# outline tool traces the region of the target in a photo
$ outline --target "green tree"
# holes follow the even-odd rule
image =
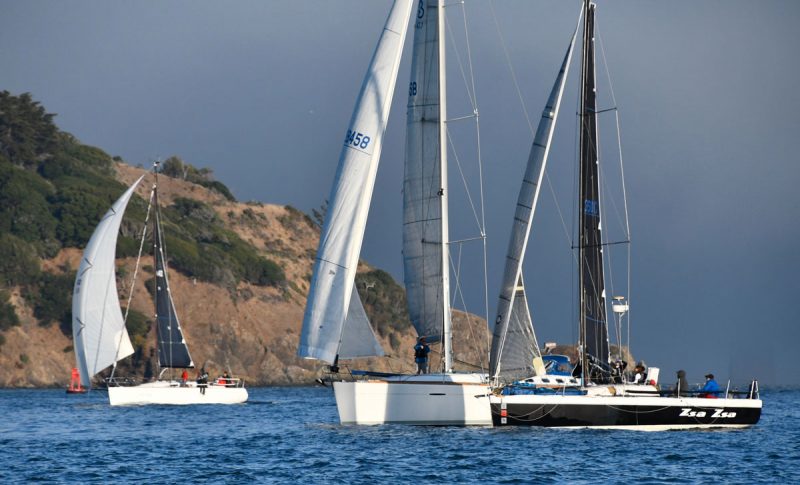
[[[0,155],[15,165],[30,168],[35,167],[41,159],[47,158],[56,147],[56,135],[58,131],[53,121],[54,114],[46,112],[39,102],[33,101],[31,93],[26,93],[16,96],[5,90],[0,92]]]

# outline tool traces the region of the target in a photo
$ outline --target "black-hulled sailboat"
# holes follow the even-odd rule
[[[607,317],[607,305],[604,280],[603,248],[610,244],[602,240],[595,68],[594,31],[595,4],[587,1],[582,7],[583,39],[579,120],[580,132],[577,254],[579,323],[578,359],[574,365],[564,356],[541,355],[535,338],[522,277],[522,263],[572,53],[577,33],[573,37],[539,124],[518,199],[494,330],[490,367],[496,390],[490,399],[493,424],[497,426],[516,425],[552,427],[580,427],[642,429],[650,430],[713,427],[746,427],[758,422],[762,406],[756,381],[752,381],[747,391],[704,394],[694,393],[681,389],[677,392],[660,392],[658,385],[658,368],[652,368],[634,381],[620,366],[612,365]],[[617,316],[627,312],[628,306],[622,297],[615,297],[612,309]]]
[[[117,362],[133,354],[134,350],[125,326],[127,314],[123,315],[116,285],[115,248],[120,225],[128,203],[143,176],[136,180],[103,217],[89,241],[83,255],[74,286],[72,311],[74,346],[81,382],[85,388],[90,388],[92,377],[108,367],[113,366],[111,377],[106,379],[110,405],[175,404],[229,404],[245,402],[248,396],[242,380],[235,378],[206,382],[203,378],[196,380],[172,379],[173,369],[183,370],[195,368],[188,348],[173,301],[168,279],[168,271],[158,194],[157,172],[158,166],[156,162],[148,212],[153,211],[152,238],[154,261],[156,328],[158,362],[160,370],[158,380],[137,385],[128,385],[133,381],[114,377]],[[147,220],[133,277],[135,283],[147,230]]]

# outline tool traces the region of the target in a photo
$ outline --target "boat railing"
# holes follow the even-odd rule
[[[244,387],[245,380],[237,377],[219,377],[210,383],[210,385],[217,386],[233,388],[240,388]]]
[[[752,380],[746,390],[741,390],[737,387],[731,388],[729,380],[725,391],[704,391],[699,389],[676,391],[677,386],[670,389],[661,390],[659,394],[663,397],[691,397],[735,399],[760,399],[759,394],[758,380]]]

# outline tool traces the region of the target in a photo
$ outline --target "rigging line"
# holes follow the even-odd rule
[[[481,235],[485,234],[484,233],[475,205],[472,198],[471,192],[460,162],[460,159],[456,150],[449,130],[446,130],[447,138],[448,143],[451,149],[456,162],[456,165],[460,174],[467,198],[475,220]]]
[[[619,110],[615,110],[615,119],[619,162],[620,166],[620,173],[622,189],[625,226],[626,236],[629,241],[631,240],[631,234],[628,207],[627,198],[627,193],[624,174],[624,167],[622,149]],[[609,90],[612,100],[614,106],[618,106],[616,98],[605,52],[603,37],[599,28],[596,23],[596,34],[599,40],[601,55],[603,59],[603,64],[606,74],[609,86]],[[627,253],[627,298],[630,303],[632,290],[631,283],[631,255],[632,249],[629,245]],[[628,334],[627,339],[628,347],[630,350],[630,330],[631,318],[629,309],[628,316]]]
[[[467,24],[466,8],[462,1],[462,15],[464,23],[465,40],[469,70],[473,96],[473,102],[475,117],[476,143],[478,169],[479,171],[479,190],[481,214],[481,233],[483,237],[483,262],[484,296],[484,316],[487,328],[489,320],[488,291],[488,253],[486,235],[485,200],[483,180],[483,171],[480,120],[478,108],[477,95],[475,84],[475,77],[469,37],[470,30]],[[490,342],[487,335],[487,359],[490,351]],[[481,358],[481,366],[483,366],[483,361]]]
[[[494,0],[491,0],[489,3],[492,16],[496,29],[512,79],[526,120],[528,124],[531,134],[535,136],[535,132],[519,86],[506,44],[501,31],[494,7]]]
[[[470,79],[471,93],[471,100],[475,119],[476,151],[478,170],[478,178],[480,205],[480,229],[483,240],[483,251],[484,317],[488,327],[489,316],[488,295],[488,254],[486,237],[485,199],[483,181],[483,171],[481,137],[480,122],[477,98],[477,92],[475,84],[475,74],[469,34],[470,30],[467,22],[466,7],[462,0],[461,5],[468,70]],[[487,357],[490,350],[490,342],[487,338]],[[460,63],[460,57],[457,56]]]
[[[455,35],[449,21],[449,16],[445,16],[446,30],[450,33],[449,37],[452,49],[455,55],[468,97],[474,111],[476,108],[476,104],[474,98],[474,92],[470,90],[470,86],[467,77],[458,47],[455,41]],[[463,8],[463,2],[462,5],[462,10]]]
[[[452,253],[448,252],[449,259],[452,267],[456,268],[454,293],[453,296],[453,300],[460,299],[466,317],[467,323],[470,333],[471,340],[476,343],[476,347],[480,348],[480,344],[474,332],[474,327],[470,312],[468,311],[461,285],[460,275],[462,251],[462,245],[459,243],[458,259],[457,264],[452,259]],[[482,353],[478,352],[481,371],[483,372],[485,368]],[[451,305],[451,319],[453,309]]]

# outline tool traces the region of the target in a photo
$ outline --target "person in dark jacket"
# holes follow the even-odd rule
[[[675,396],[686,396],[689,388],[686,379],[686,372],[683,370],[679,370],[677,373],[678,382],[675,391]]]
[[[424,337],[420,337],[417,343],[414,348],[415,354],[415,361],[417,365],[417,374],[428,374],[428,355],[430,352],[430,347],[426,343]]]
[[[721,390],[718,384],[715,380],[713,374],[708,374],[704,377],[706,378],[706,382],[704,386],[701,390],[704,394],[699,397],[712,398],[717,398]]]

